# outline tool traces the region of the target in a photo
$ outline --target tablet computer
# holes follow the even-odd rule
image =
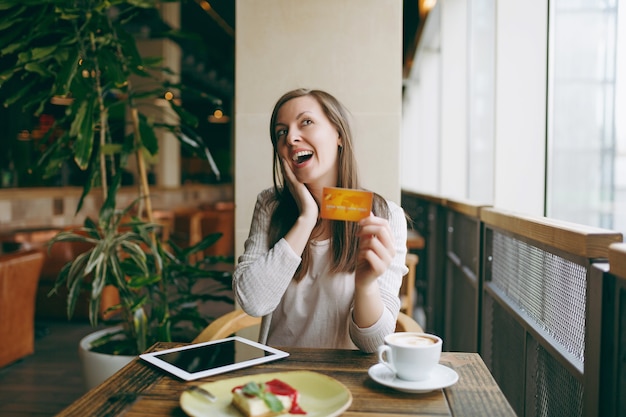
[[[288,353],[238,336],[234,336],[223,339],[207,342],[192,344],[160,351],[141,354],[140,358],[186,381],[202,378],[288,357]]]

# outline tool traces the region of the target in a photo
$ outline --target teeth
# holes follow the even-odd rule
[[[300,151],[292,155],[292,160],[297,162],[299,158],[303,157],[304,156],[311,155],[314,153],[311,151]]]

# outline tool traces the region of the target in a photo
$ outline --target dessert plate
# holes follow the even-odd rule
[[[431,391],[448,387],[454,384],[458,381],[458,374],[452,369],[443,365],[439,364],[435,367],[429,379],[422,381],[408,381],[396,378],[395,374],[384,365],[379,363],[369,368],[368,373],[373,380],[381,384],[395,389],[401,391],[411,393],[426,393]]]
[[[252,381],[263,382],[277,378],[285,382],[300,392],[299,403],[303,410],[307,412],[306,417],[333,417],[341,415],[352,403],[352,394],[343,384],[331,377],[313,371],[292,371],[288,372],[267,373],[224,379],[199,385],[210,392],[218,399],[214,402],[210,402],[201,396],[186,391],[181,394],[180,401],[181,408],[189,417],[241,417],[241,413],[231,405],[232,395],[231,391],[234,387],[242,385]]]

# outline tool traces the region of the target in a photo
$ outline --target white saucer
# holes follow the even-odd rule
[[[397,378],[394,373],[383,364],[378,363],[369,368],[368,373],[373,380],[381,384],[395,389],[401,391],[411,393],[426,393],[431,391],[448,387],[454,384],[458,381],[458,374],[452,369],[440,364],[436,365],[429,379],[422,381],[408,381]]]

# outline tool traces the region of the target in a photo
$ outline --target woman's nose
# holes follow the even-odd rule
[[[299,132],[290,130],[287,136],[287,143],[291,145],[300,141],[301,139]]]

